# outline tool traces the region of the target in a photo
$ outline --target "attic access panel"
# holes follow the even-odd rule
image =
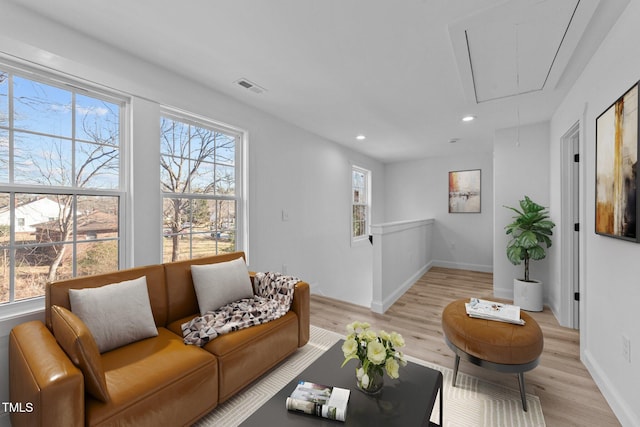
[[[515,0],[505,2],[455,22],[448,27],[463,87],[468,99],[480,103],[554,88],[565,69],[597,5],[600,0],[556,0],[552,1]]]

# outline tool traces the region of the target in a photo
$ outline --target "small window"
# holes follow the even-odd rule
[[[365,169],[353,165],[352,170],[352,209],[351,232],[352,241],[356,241],[368,238],[369,230],[370,194],[370,178],[371,172]]]

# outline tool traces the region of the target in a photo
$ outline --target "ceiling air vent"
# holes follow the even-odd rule
[[[255,93],[260,94],[266,91],[266,89],[244,78],[242,78],[235,81],[236,84]]]

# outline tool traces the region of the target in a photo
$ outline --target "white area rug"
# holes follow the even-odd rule
[[[536,395],[527,394],[528,412],[523,412],[519,390],[507,388],[458,372],[456,387],[451,386],[453,370],[408,356],[409,361],[443,372],[444,381],[444,427],[543,427],[545,423],[539,399]],[[310,342],[300,349],[284,362],[251,386],[216,408],[194,425],[202,427],[230,427],[238,425],[336,342],[343,337],[338,334],[311,325]],[[437,400],[431,420],[438,423],[438,407]]]

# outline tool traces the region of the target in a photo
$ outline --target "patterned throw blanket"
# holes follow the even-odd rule
[[[228,304],[215,311],[208,312],[201,316],[195,318],[181,326],[185,344],[203,346],[218,335],[260,324],[282,317],[289,311],[293,297],[295,285],[300,279],[290,276],[285,276],[279,273],[261,273],[256,273],[254,283],[254,297],[242,299]]]

